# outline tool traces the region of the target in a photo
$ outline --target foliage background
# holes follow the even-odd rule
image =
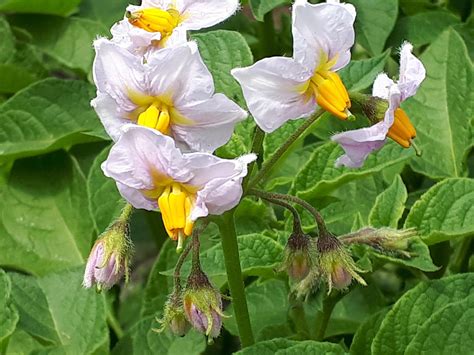
[[[421,237],[409,245],[414,257],[408,259],[355,247],[359,266],[367,270],[368,287],[354,286],[335,307],[327,332],[325,344],[310,340],[323,297],[318,293],[303,305],[288,298],[288,280],[275,272],[291,227],[283,211],[246,198],[237,209],[237,231],[253,330],[259,344],[241,351],[246,354],[321,352],[362,354],[435,353],[470,353],[474,345],[474,331],[471,320],[474,310],[474,260],[472,256],[474,228],[473,82],[474,20],[471,0],[351,0],[358,10],[356,26],[357,41],[351,64],[341,72],[348,90],[368,90],[378,72],[398,73],[397,49],[405,39],[413,43],[427,70],[427,77],[420,91],[404,107],[417,129],[422,158],[391,143],[369,158],[363,168],[354,171],[333,166],[342,149],[327,141],[330,135],[349,126],[325,114],[288,154],[266,183],[266,190],[294,193],[320,208],[332,231],[340,235],[367,226],[416,227]],[[128,1],[116,0],[0,0],[0,123],[0,354],[98,354],[165,353],[169,354],[228,353],[238,350],[236,320],[227,318],[223,335],[210,347],[197,332],[182,338],[152,332],[170,288],[170,275],[176,259],[173,245],[168,241],[158,215],[138,210],[133,217],[132,232],[136,250],[131,284],[102,295],[80,287],[85,260],[97,235],[109,225],[123,205],[113,182],[103,177],[100,167],[111,144],[88,101],[96,94],[91,82],[92,40],[98,35],[107,36],[109,27],[122,16]],[[250,0],[244,10],[217,28],[192,35],[215,79],[216,89],[245,106],[239,86],[229,74],[231,68],[249,65],[261,57],[279,54],[291,55],[291,21],[286,0]],[[202,263],[215,285],[227,292],[225,269],[217,229],[212,224],[203,237]],[[239,125],[230,143],[217,152],[221,157],[233,157],[249,150],[254,124],[250,119]],[[302,121],[293,121],[264,140],[266,159]],[[304,227],[314,228],[308,215]],[[232,305],[225,312],[232,315]]]

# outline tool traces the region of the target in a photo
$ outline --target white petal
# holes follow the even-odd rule
[[[353,26],[355,18],[355,10],[352,5],[335,3],[325,3],[314,5],[310,4],[305,1],[297,1],[293,8],[293,24],[292,28],[294,44],[294,58],[308,69],[314,71],[318,66],[323,58],[323,54],[330,60],[336,57],[338,58],[332,70],[337,70],[347,65],[350,59],[350,50],[354,43],[355,35]]]
[[[116,184],[120,194],[127,201],[134,207],[138,209],[143,209],[151,211],[156,210],[158,207],[156,199],[152,200],[147,198],[138,190],[118,182]]]
[[[383,99],[388,99],[391,87],[395,85],[394,81],[388,77],[386,73],[380,73],[376,78],[373,85],[372,95]]]
[[[179,106],[183,105],[190,101],[203,100],[210,98],[214,91],[214,86],[212,76],[202,61],[195,42],[189,42],[185,44],[177,47],[167,48],[154,52],[148,59],[147,68],[148,84],[150,93],[155,96],[164,95],[171,95],[174,105]]]
[[[166,177],[179,181],[187,181],[191,176],[186,166],[186,162],[179,150],[175,147],[173,139],[163,135],[157,131],[140,126],[134,125],[128,125],[124,127],[124,132],[119,140],[112,148],[107,159],[102,165],[102,169],[105,175],[114,179],[118,182],[136,190],[153,190],[157,181]]]
[[[285,123],[286,121],[310,115],[316,107],[314,99],[308,99],[301,92],[303,86],[312,77],[312,72],[307,71],[305,68],[290,58],[278,57],[264,59],[247,68],[236,69],[232,70],[232,74],[240,84],[249,109],[259,127],[267,133],[271,133]]]
[[[123,19],[112,26],[111,30],[112,37],[112,41],[121,47],[126,49],[130,52],[135,55],[143,55],[147,48],[151,45],[152,41],[159,41],[161,38],[161,33],[157,32],[149,32],[137,27],[132,25],[127,19]]]
[[[105,39],[99,39],[94,42],[96,51],[96,55],[93,66],[93,73],[94,81],[99,91],[108,94],[115,100],[122,110],[129,111],[135,110],[136,106],[129,98],[129,93],[132,92],[140,93],[144,91],[144,87],[145,81],[143,69],[139,59],[123,48]]]
[[[183,4],[182,13],[184,17],[183,26],[190,30],[197,30],[213,26],[225,20],[234,14],[237,10],[239,6],[239,0],[183,0]]]
[[[232,101],[222,94],[217,94],[208,100],[195,102],[181,107],[176,107],[180,114],[190,120],[192,123],[185,125],[176,124],[172,126],[173,137],[180,143],[194,151],[208,152],[211,153],[219,147],[227,143],[233,132],[236,123],[246,118],[248,114]]]
[[[182,2],[182,0],[177,0],[179,1],[173,0],[142,0],[142,5],[139,7],[143,9],[146,8],[150,8],[150,7],[167,10],[168,8],[172,7],[174,8],[177,2]],[[177,10],[181,8],[176,6]]]
[[[117,141],[123,133],[121,128],[126,124],[130,123],[130,121],[124,118],[125,116],[124,112],[122,112],[115,101],[109,95],[104,93],[98,92],[97,97],[91,101],[91,105],[95,110],[99,117],[106,131],[113,141]]]
[[[242,179],[247,175],[247,165],[257,158],[254,154],[244,156],[237,159],[229,160],[221,159],[208,154],[197,153],[189,154],[191,164],[194,168],[194,177],[191,184],[205,186],[198,191],[196,204],[191,216],[193,220],[207,215],[207,213],[218,215],[229,210],[237,205],[242,195]]]
[[[422,62],[412,54],[413,47],[410,43],[406,42],[401,46],[400,59],[400,75],[398,83],[400,91],[402,95],[402,101],[411,96],[415,95],[418,88],[426,77],[426,71]]]

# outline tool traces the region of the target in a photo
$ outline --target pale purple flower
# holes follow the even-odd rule
[[[222,325],[222,319],[220,315],[216,311],[211,308],[205,312],[197,308],[195,304],[192,304],[187,315],[188,320],[195,329],[204,334],[211,337],[211,338],[215,338],[219,336]],[[209,320],[210,322],[212,317],[212,324],[209,329]]]
[[[292,28],[294,44],[293,53],[293,58],[281,57],[274,57],[262,59],[250,67],[231,70],[232,74],[240,84],[249,109],[259,127],[267,133],[271,133],[289,120],[310,116],[319,105],[342,119],[348,118],[349,114],[350,101],[345,88],[335,72],[348,64],[350,60],[350,49],[354,43],[354,32],[355,8],[349,4],[341,4],[335,1],[313,5],[304,0],[296,0],[293,9],[293,21]],[[339,95],[340,90],[344,91],[346,95]],[[333,99],[336,92],[337,99]]]
[[[129,123],[135,123],[156,129],[174,138],[181,148],[186,150],[212,152],[217,148],[225,144],[231,137],[235,124],[247,117],[247,113],[223,94],[214,94],[214,83],[211,75],[201,59],[195,42],[190,42],[176,47],[163,49],[150,55],[145,63],[140,59],[117,45],[105,39],[95,41],[96,56],[93,67],[94,80],[97,87],[97,96],[91,103],[108,133],[115,142],[122,135],[122,126]]]
[[[362,166],[368,155],[375,150],[379,149],[386,143],[387,135],[395,120],[395,113],[400,107],[401,102],[414,95],[424,79],[426,75],[426,71],[421,61],[412,54],[412,45],[406,41],[402,46],[400,52],[400,73],[399,80],[395,82],[383,73],[378,75],[373,86],[373,96],[388,100],[389,107],[384,116],[384,120],[372,126],[365,128],[344,132],[334,135],[331,139],[341,145],[345,152],[345,154],[338,158],[335,165],[356,168]]]

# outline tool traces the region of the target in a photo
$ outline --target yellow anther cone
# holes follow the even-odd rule
[[[131,13],[126,13],[130,23],[133,25],[149,32],[159,32],[165,35],[171,33],[178,24],[179,22],[179,12],[173,9],[165,10],[153,8],[149,8],[141,10]]]
[[[160,112],[156,106],[154,105],[150,105],[144,112],[139,115],[137,123],[142,126],[148,127],[151,128],[155,128],[158,123],[158,120]]]

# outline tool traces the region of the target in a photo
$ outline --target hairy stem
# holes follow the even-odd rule
[[[127,203],[124,208],[123,208],[120,216],[119,219],[124,221],[128,221],[130,218],[132,214],[134,209],[132,205]]]
[[[298,138],[321,116],[324,112],[323,110],[319,110],[309,118],[304,121],[304,122],[283,144],[272,156],[268,161],[264,163],[262,168],[256,176],[250,181],[249,186],[250,188],[254,187],[266,179],[274,166],[278,161],[281,157]]]
[[[264,139],[266,134],[257,126],[254,133],[252,144],[251,152],[254,152],[257,156],[257,160],[252,162],[249,166],[247,175],[243,181],[243,191],[246,192],[251,177],[254,169],[258,162],[260,162],[262,158],[263,146]]]
[[[316,319],[315,340],[320,341],[324,340],[325,335],[328,324],[335,306],[336,306],[337,302],[341,299],[343,294],[339,292],[339,293],[326,296],[323,302],[323,308],[322,310]]]
[[[302,232],[301,224],[301,220],[297,210],[291,205],[281,200],[271,198],[266,195],[262,194],[257,196],[258,197],[271,203],[274,204],[281,206],[287,209],[292,213],[293,217],[293,231],[296,232]]]
[[[229,287],[236,321],[240,337],[242,347],[246,347],[254,344],[254,339],[252,331],[245,293],[243,278],[241,268],[234,218],[234,211],[232,210],[223,215],[221,218],[216,220],[220,231],[225,264]]]

